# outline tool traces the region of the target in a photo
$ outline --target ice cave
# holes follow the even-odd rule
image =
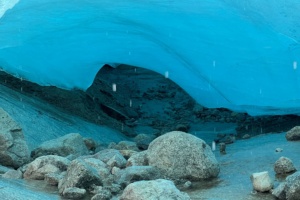
[[[151,0],[145,1],[123,0],[0,0],[0,193],[3,199],[26,199],[145,200],[149,199],[208,200],[273,200],[277,199],[300,200],[300,162],[298,157],[300,149],[300,3],[296,0],[185,0]]]

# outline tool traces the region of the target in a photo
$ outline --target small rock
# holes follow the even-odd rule
[[[92,156],[92,157],[100,160],[104,162],[105,163],[106,163],[113,157],[117,155],[117,157],[122,157],[122,155],[118,150],[114,149],[105,149],[101,151],[100,151],[93,155]]]
[[[121,185],[117,184],[113,184],[115,183],[112,184],[108,187],[112,194],[118,194],[122,189]]]
[[[63,195],[65,198],[72,199],[81,199],[85,196],[86,192],[86,190],[84,189],[79,188],[75,187],[69,187],[71,188],[66,188],[63,193]]]
[[[132,183],[126,187],[122,194],[120,198],[120,200],[149,200],[164,199],[169,200],[173,199],[180,200],[190,200],[190,197],[185,193],[181,192],[177,189],[172,181],[161,179],[156,179],[158,180],[146,181],[140,181]]]
[[[273,188],[273,184],[271,180],[267,171],[264,172],[254,173],[250,176],[252,183],[254,189],[259,192],[265,192],[269,191]]]
[[[110,170],[109,170],[107,165],[102,161],[94,158],[85,158],[82,160],[95,169],[100,176],[100,177],[104,179],[105,179],[106,177],[107,179],[110,174]]]
[[[96,147],[96,142],[91,138],[83,138],[83,140],[88,150],[93,151],[95,151]]]
[[[111,192],[109,190],[102,187],[99,187],[99,188],[96,195],[93,196],[91,200],[110,200],[112,196]]]
[[[106,164],[108,165],[111,170],[114,167],[125,168],[126,166],[127,161],[126,160],[120,153],[120,155],[116,154],[118,155],[114,155],[110,160],[108,160]]]
[[[180,124],[176,125],[176,126],[175,130],[178,131],[186,132],[187,133],[189,128],[187,128],[189,127],[183,124]]]
[[[113,146],[114,149],[121,150],[128,150],[139,151],[139,150],[136,143],[131,141],[122,141],[120,142],[116,145]]]
[[[128,160],[126,165],[127,167],[130,166],[146,166],[148,165],[147,152],[148,151],[143,151],[138,153],[137,153],[131,156]]]
[[[154,135],[144,134],[138,134],[134,139],[134,140],[136,143],[139,149],[144,150],[146,150],[151,142],[155,139],[155,136]]]
[[[242,136],[242,139],[248,139],[252,137],[248,134],[246,134]]]
[[[121,169],[117,167],[113,167],[111,171],[112,174],[115,175],[121,170]]]
[[[193,184],[189,181],[188,181],[184,183],[183,187],[186,189],[190,188],[192,185]]]
[[[222,154],[226,154],[226,144],[225,143],[221,143],[219,144],[220,150],[221,155]]]
[[[284,157],[280,157],[275,163],[274,166],[274,170],[276,173],[277,174],[284,174],[296,171],[295,167],[294,166],[292,161],[288,158]]]
[[[276,147],[275,152],[282,152],[284,150],[280,148],[277,148]]]

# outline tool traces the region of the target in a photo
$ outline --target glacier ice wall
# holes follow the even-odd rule
[[[54,85],[66,89],[77,88],[86,89],[92,82],[97,71],[105,64],[125,64],[142,67],[164,74],[178,84],[200,103],[208,107],[224,107],[238,111],[246,111],[251,115],[270,114],[300,114],[300,81],[298,65],[300,53],[299,43],[300,37],[300,3],[296,0],[242,0],[203,0],[199,1],[189,0],[184,1],[174,0],[150,0],[146,1],[124,0],[109,1],[105,0],[45,0],[41,1],[31,0],[0,0],[0,65],[2,69],[16,76],[24,78],[43,85]]]

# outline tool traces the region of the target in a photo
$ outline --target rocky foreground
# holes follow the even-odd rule
[[[183,191],[193,187],[199,181],[216,179],[220,172],[220,166],[213,153],[210,146],[200,139],[190,134],[179,131],[172,131],[156,138],[150,135],[142,134],[135,137],[134,141],[122,141],[118,143],[111,143],[105,147],[101,146],[91,138],[84,138],[78,133],[70,133],[58,138],[44,142],[30,152],[23,135],[22,129],[4,110],[0,109],[0,127],[1,168],[2,178],[9,179],[18,179],[42,181],[49,185],[57,187],[58,192],[63,198],[72,199],[90,199],[94,200],[115,199],[126,200],[161,199],[191,199],[188,194]],[[297,172],[287,177],[285,181],[273,190],[274,185],[267,172],[261,172],[250,175],[254,191],[261,192],[271,192],[276,198],[294,200],[300,199],[300,174]],[[287,175],[296,171],[292,161],[285,157],[281,157],[274,163],[274,171],[278,174]],[[286,134],[287,140],[297,140],[300,133],[300,128],[296,127]]]

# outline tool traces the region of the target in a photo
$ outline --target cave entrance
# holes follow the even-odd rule
[[[175,83],[164,76],[153,71],[138,67],[126,65],[120,65],[116,67],[112,67],[109,65],[104,65],[99,71],[96,76],[92,85],[87,89],[86,94],[98,105],[94,108],[104,113],[110,117],[102,120],[116,120],[123,124],[123,129],[129,128],[136,134],[142,133],[159,135],[168,131],[177,130],[188,131],[189,125],[192,115],[193,108],[195,105],[195,101],[181,88]]]

